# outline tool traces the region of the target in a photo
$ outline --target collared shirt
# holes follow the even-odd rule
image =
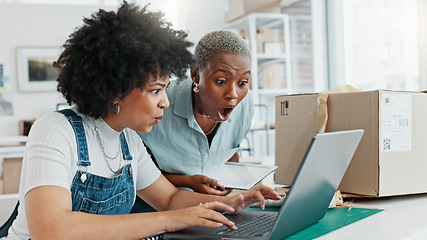
[[[170,173],[191,175],[198,174],[204,174],[217,168],[229,160],[237,151],[242,140],[248,132],[252,123],[253,113],[253,101],[250,93],[238,104],[226,121],[222,122],[217,130],[210,146],[207,138],[203,131],[196,121],[193,113],[192,98],[192,82],[189,78],[180,82],[172,81],[167,91],[170,103],[170,107],[164,110],[164,116],[158,125],[153,126],[152,132],[146,133],[138,133],[144,142],[146,146],[150,148],[158,164],[160,169]]]

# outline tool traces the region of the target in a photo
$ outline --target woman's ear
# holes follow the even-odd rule
[[[190,70],[191,78],[193,81],[194,82],[198,84],[200,80],[199,76],[199,72],[198,69],[191,68],[193,69]]]

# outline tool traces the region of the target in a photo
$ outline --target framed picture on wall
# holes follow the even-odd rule
[[[18,72],[18,76],[19,90],[24,92],[43,91],[55,91],[57,84],[56,80],[57,78],[57,74],[56,70],[52,67],[52,63],[57,59],[60,53],[59,47],[45,47],[41,48],[37,47],[33,48],[26,48],[22,47],[17,49]]]

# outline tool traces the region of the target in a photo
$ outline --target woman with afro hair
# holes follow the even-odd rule
[[[10,228],[6,239],[139,239],[163,231],[175,231],[194,226],[217,227],[225,225],[232,229],[237,228],[217,210],[237,213],[257,201],[263,206],[265,199],[280,199],[276,192],[265,186],[234,196],[223,196],[207,195],[178,189],[165,178],[153,163],[136,131],[147,132],[162,119],[164,109],[170,105],[165,92],[172,76],[183,78],[187,69],[192,63],[192,56],[187,49],[190,45],[184,32],[173,30],[170,23],[164,21],[162,12],[149,12],[146,8],[124,2],[117,12],[100,10],[84,20],[84,24],[73,33],[63,46],[63,51],[53,66],[59,71],[58,88],[72,108],[43,115],[34,124],[29,135],[24,157],[19,197],[18,215]],[[160,212],[129,214],[136,194]]]

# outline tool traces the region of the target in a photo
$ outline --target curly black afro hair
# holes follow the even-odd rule
[[[141,7],[134,4],[130,4],[125,1],[117,12],[107,11],[101,9],[89,18],[84,18],[84,25],[71,34],[63,46],[63,52],[53,66],[59,71],[57,90],[62,93],[70,105],[75,104],[80,112],[94,118],[104,117],[112,108],[114,99],[120,96],[122,100],[135,88],[143,89],[149,80],[158,76],[174,76],[180,79],[184,78],[187,70],[194,61],[192,55],[187,49],[193,44],[186,40],[187,35],[185,32],[172,29],[171,24],[163,19],[164,14],[160,12],[151,12],[147,10],[147,6]]]

